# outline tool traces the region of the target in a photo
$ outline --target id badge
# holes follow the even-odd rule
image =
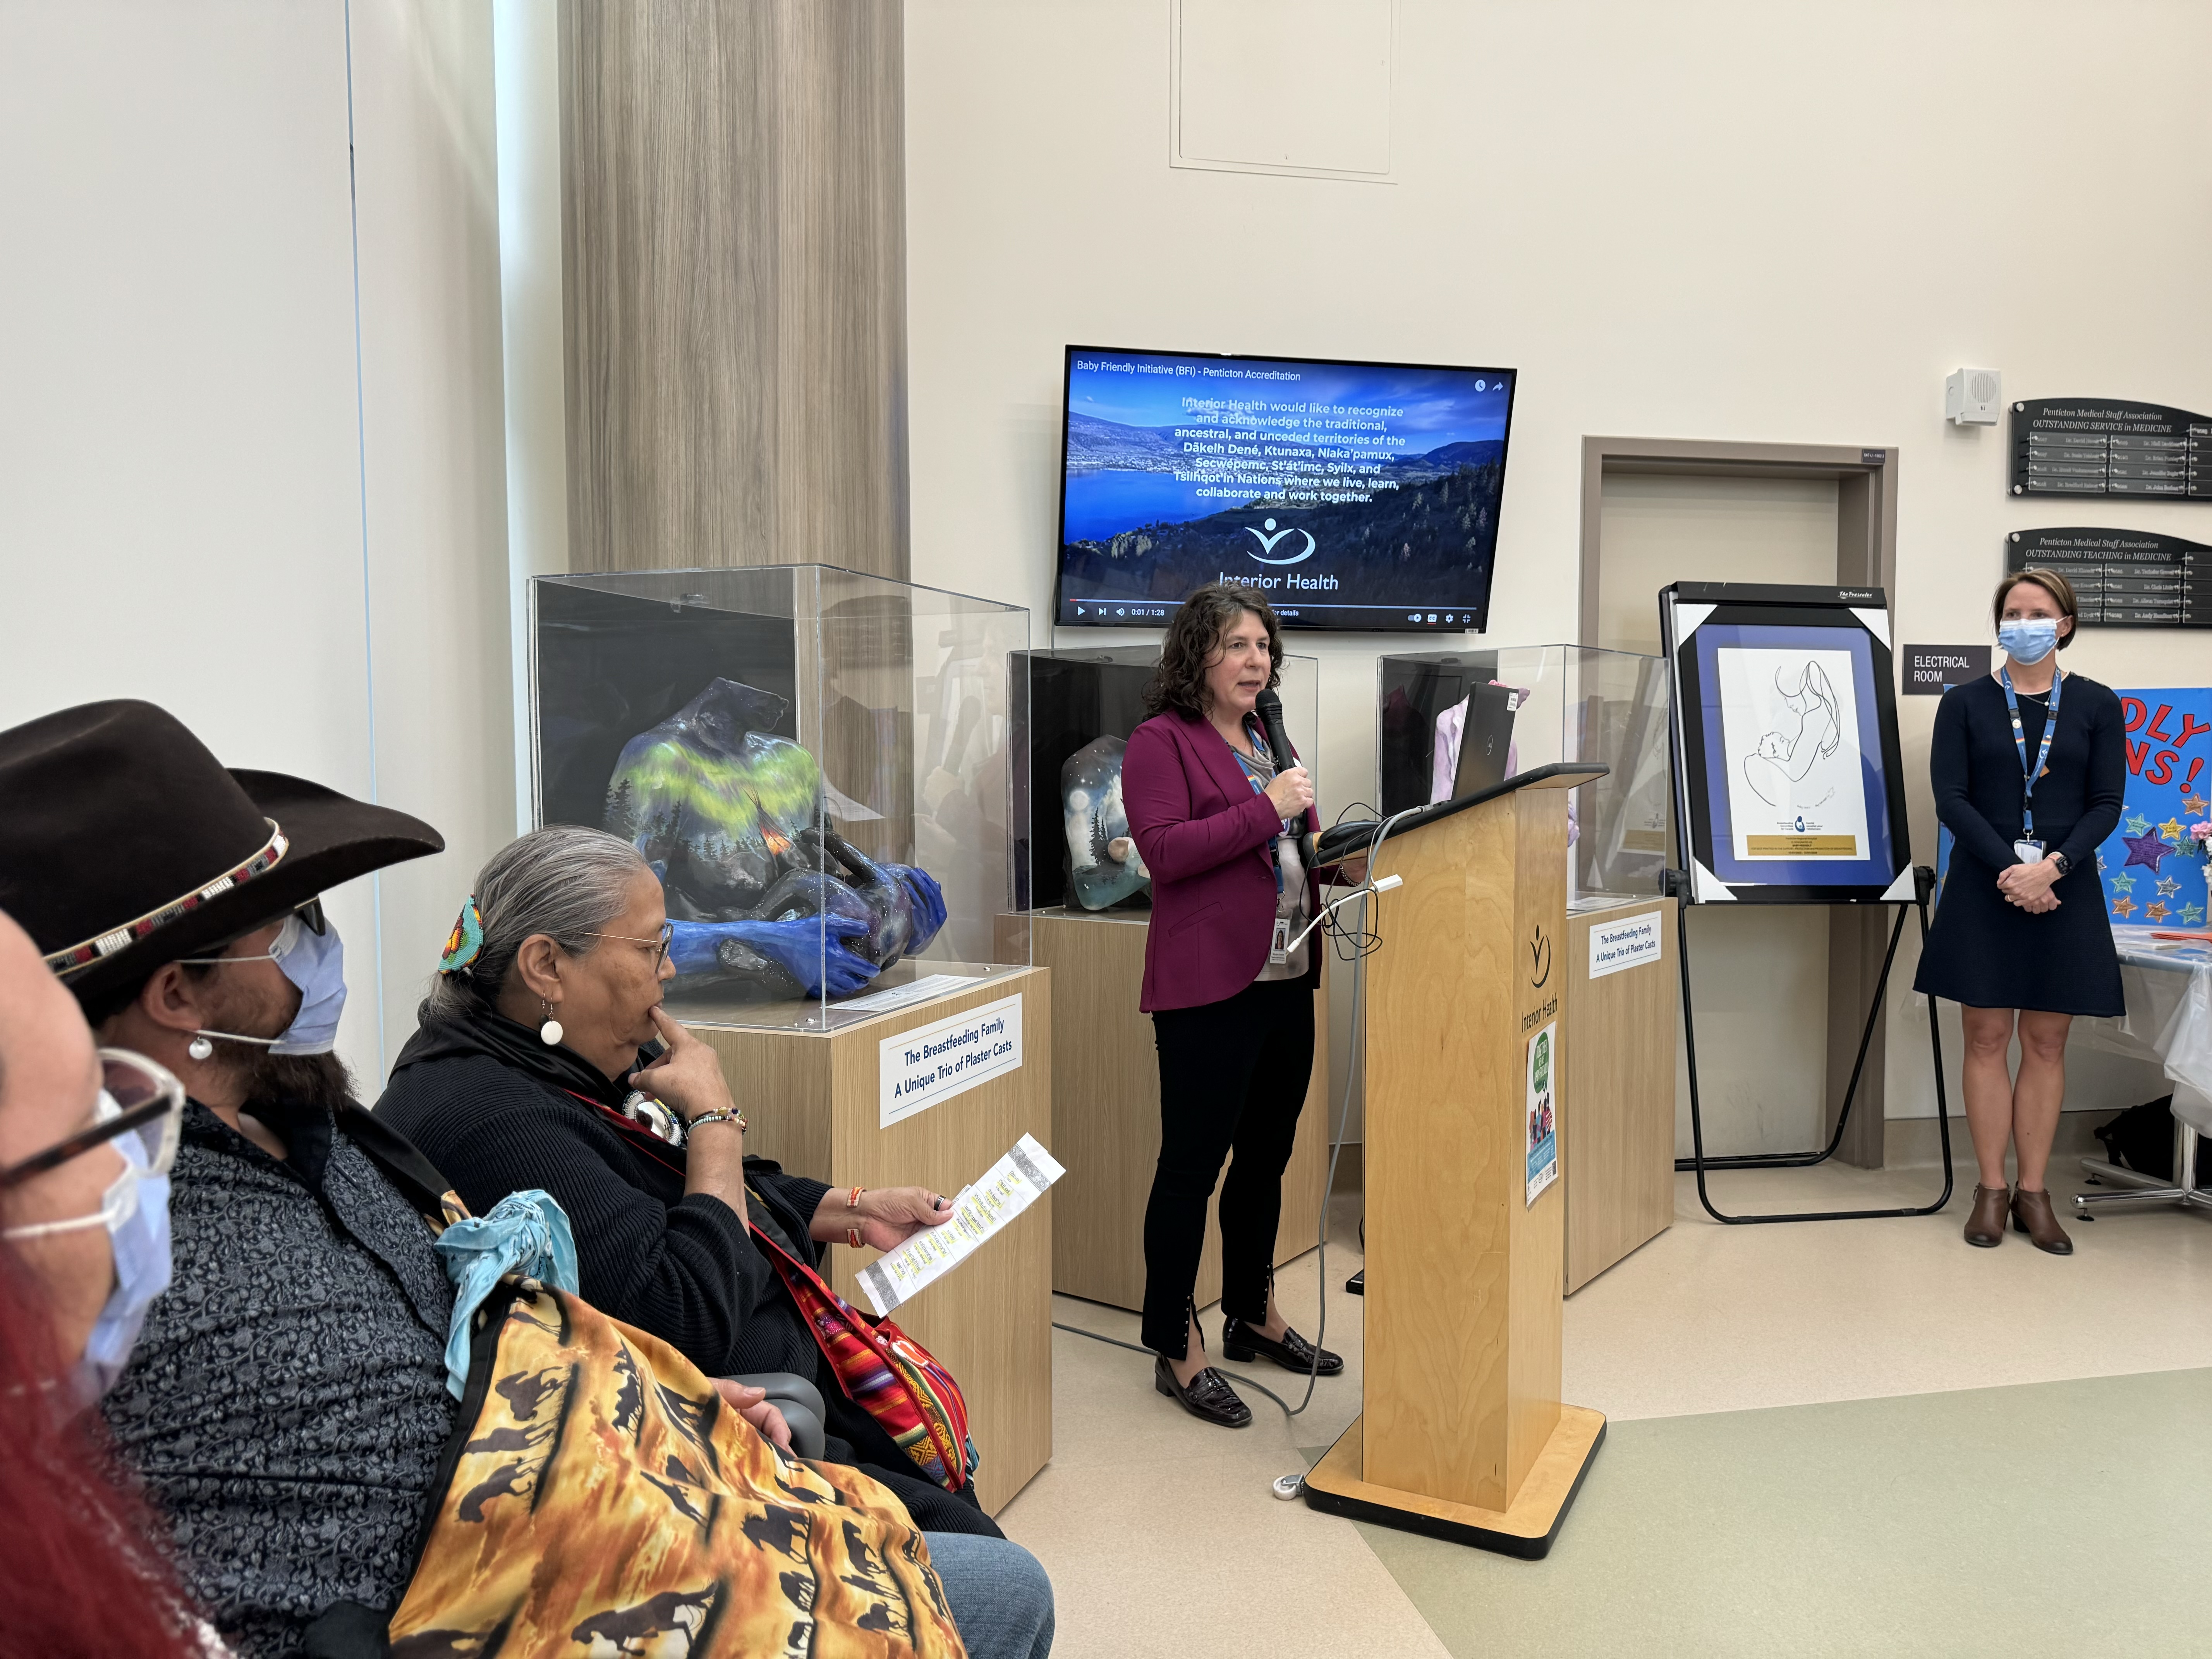
[[[2022,863],[2033,863],[2040,860],[2045,853],[2045,844],[2041,841],[2024,838],[2014,842],[2013,846],[2015,855]]]
[[[1289,919],[1279,917],[1275,921],[1271,940],[1268,959],[1270,965],[1283,965],[1287,964],[1291,930]]]

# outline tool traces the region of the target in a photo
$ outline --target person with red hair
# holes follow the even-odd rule
[[[121,1656],[204,1659],[226,1651],[193,1614],[168,1563],[161,1524],[114,1468],[92,1405],[119,1370],[147,1304],[167,1284],[166,1149],[173,1153],[184,1093],[158,1066],[118,1050],[97,1052],[77,1006],[19,926],[0,913],[0,1646],[49,1659]]]

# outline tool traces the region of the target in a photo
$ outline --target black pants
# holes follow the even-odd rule
[[[1183,1354],[1209,1200],[1224,1159],[1235,1153],[1219,1205],[1224,1316],[1264,1322],[1280,1210],[1281,1184],[1310,1079],[1314,1046],[1314,991],[1302,980],[1259,982],[1220,1002],[1153,1014],[1161,1078],[1162,1146],[1146,1215],[1144,1239],[1147,1273],[1141,1335],[1146,1346],[1174,1358]]]

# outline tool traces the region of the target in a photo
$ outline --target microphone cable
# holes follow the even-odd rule
[[[1327,905],[1315,920],[1337,944],[1339,959],[1352,963],[1353,978],[1350,1023],[1353,1041],[1325,1180],[1317,1232],[1317,1325],[1305,1391],[1296,1407],[1264,1384],[1242,1373],[1230,1373],[1237,1387],[1255,1389],[1277,1404],[1287,1419],[1301,1415],[1310,1405],[1317,1383],[1320,1357],[1327,1331],[1328,1212],[1348,1123],[1350,1099],[1364,1054],[1358,1038],[1364,988],[1365,958],[1379,947],[1381,935],[1367,924],[1366,902],[1379,893],[1375,884],[1374,863],[1381,845],[1400,819],[1421,808],[1409,807],[1377,823],[1369,841],[1365,878],[1345,899],[1358,898],[1360,918],[1349,935]],[[1156,1358],[1151,1349],[1055,1320],[1052,1328]],[[1295,1498],[1302,1490],[1304,1475],[1281,1477],[1273,1486],[1279,1498]],[[1364,1245],[1364,1217],[1359,1233]]]

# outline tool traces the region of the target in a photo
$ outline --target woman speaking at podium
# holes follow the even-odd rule
[[[1145,698],[1151,717],[1134,730],[1123,758],[1123,794],[1131,831],[1152,877],[1153,898],[1140,1006],[1153,1016],[1161,1081],[1162,1146],[1144,1222],[1146,1273],[1142,1341],[1156,1352],[1155,1387],[1205,1420],[1237,1428],[1250,1423],[1250,1410],[1207,1360],[1193,1298],[1208,1201],[1225,1157],[1235,1154],[1220,1200],[1224,1352],[1240,1361],[1264,1355],[1292,1371],[1314,1371],[1317,1350],[1286,1325],[1273,1297],[1273,1259],[1285,1172],[1312,1070],[1320,937],[1297,939],[1311,911],[1298,837],[1316,826],[1310,776],[1293,754],[1273,753],[1254,706],[1279,680],[1280,627],[1266,601],[1233,584],[1212,584],[1194,592],[1176,612]],[[1341,1358],[1320,1350],[1318,1373],[1340,1373]]]
[[[1992,607],[2005,659],[1996,675],[1947,690],[1936,712],[1931,752],[1931,782],[1939,817],[1955,837],[1942,898],[1916,979],[1916,989],[1960,1003],[1966,1046],[1962,1069],[1966,1114],[1980,1174],[1964,1237],[1985,1249],[2002,1243],[2008,1218],[2042,1251],[2068,1255],[2073,1245],[2054,1215],[2045,1178],[2064,1093],[2064,1054],[2072,1017],[2124,1014],[2124,994],[2096,862],[2098,848],[2119,822],[2125,781],[2124,715],[2118,696],[2103,684],[2058,671],[2056,654],[2070,644],[2079,611],[2070,584],[2056,572],[2032,570],[2008,575],[1997,586]],[[2015,1024],[2021,1056],[2016,1081],[2007,1066]],[[2007,1143],[2016,1152],[2017,1187],[2007,1193]]]

